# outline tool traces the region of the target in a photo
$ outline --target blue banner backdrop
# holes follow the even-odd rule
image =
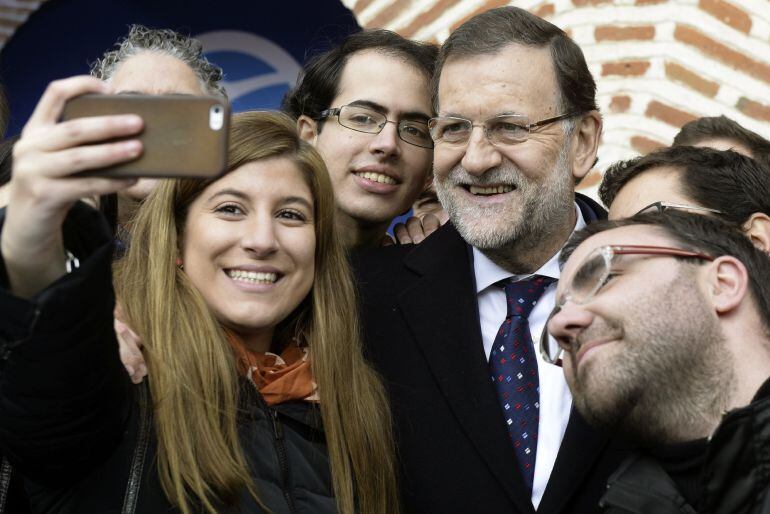
[[[288,1],[196,0],[49,0],[19,28],[0,53],[0,80],[5,84],[10,103],[11,117],[8,136],[20,131],[48,83],[55,79],[89,72],[89,66],[127,32],[129,24],[139,23],[155,28],[171,28],[203,40],[206,56],[224,69],[226,87],[235,111],[259,108],[277,108],[283,95],[295,81],[297,73],[309,52],[324,50],[358,28],[352,13],[337,0]]]

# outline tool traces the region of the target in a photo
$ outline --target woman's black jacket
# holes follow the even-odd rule
[[[15,479],[21,482],[34,513],[149,513],[175,512],[161,490],[157,471],[156,442],[147,386],[132,385],[120,361],[113,326],[114,293],[111,284],[112,241],[98,213],[78,203],[70,213],[64,226],[65,246],[80,258],[81,267],[60,279],[28,301],[10,295],[4,264],[0,256],[0,453],[14,466]],[[327,451],[318,408],[304,402],[294,402],[268,408],[251,384],[244,381],[238,422],[241,444],[249,463],[260,498],[274,513],[336,513]],[[219,512],[255,513],[264,511],[244,492],[237,508],[220,507]]]

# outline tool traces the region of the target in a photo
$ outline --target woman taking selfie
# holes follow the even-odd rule
[[[16,146],[12,192],[2,232],[0,309],[5,313],[0,322],[0,449],[23,479],[33,512],[208,512],[337,512],[390,513],[398,511],[389,410],[382,385],[362,358],[355,314],[354,287],[333,224],[334,203],[329,179],[318,153],[297,137],[293,122],[279,113],[244,113],[233,117],[227,173],[217,180],[167,180],[151,194],[135,220],[129,253],[115,265],[114,294],[111,279],[111,242],[95,212],[76,202],[77,198],[113,192],[129,185],[131,180],[71,177],[74,172],[132,159],[141,151],[139,141],[103,143],[110,138],[138,133],[142,122],[131,116],[107,116],[56,123],[65,100],[87,92],[108,92],[107,85],[82,76],[50,85]],[[131,385],[119,359],[111,318],[116,294],[126,320],[143,340],[149,375],[146,385]]]

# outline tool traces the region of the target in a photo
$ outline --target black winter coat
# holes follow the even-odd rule
[[[649,457],[639,455],[629,458],[608,481],[608,489],[600,503],[607,514],[722,514],[770,514],[770,379],[760,389],[753,401],[747,406],[731,411],[725,416],[708,443],[704,464],[701,474],[701,493],[697,507],[687,504],[677,489],[675,484],[659,464]]]
[[[111,285],[112,243],[100,217],[89,208],[78,204],[69,215],[64,231],[66,247],[80,258],[81,268],[68,274],[28,301],[10,295],[5,268],[0,256],[0,369],[0,455],[6,455],[21,478],[34,513],[148,513],[175,512],[160,488],[156,460],[156,444],[146,385],[132,386],[120,361],[112,323],[114,296]],[[318,409],[305,402],[292,402],[269,408],[253,386],[244,379],[238,423],[241,443],[262,501],[275,513],[317,513],[336,512],[328,456]],[[244,492],[237,512],[246,514],[264,511]],[[89,237],[72,238],[73,232]]]

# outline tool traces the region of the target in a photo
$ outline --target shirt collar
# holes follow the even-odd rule
[[[474,272],[476,281],[476,292],[479,293],[488,287],[502,280],[518,276],[514,275],[502,268],[492,261],[477,248],[472,247]],[[558,261],[561,250],[556,253],[534,273],[538,275],[550,277],[558,280],[561,271],[559,267]],[[573,233],[585,227],[586,223],[579,207],[575,203],[576,215],[576,222]]]

